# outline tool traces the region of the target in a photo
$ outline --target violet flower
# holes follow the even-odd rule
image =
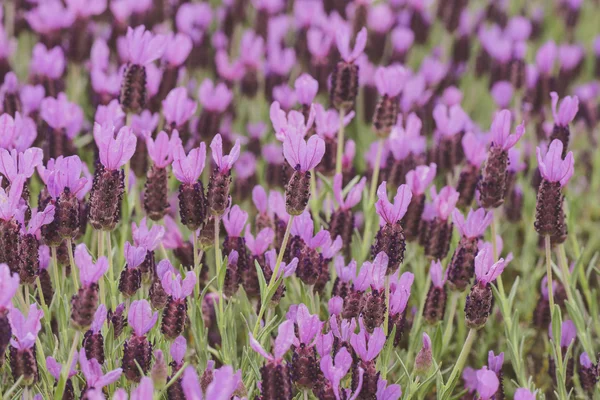
[[[536,394],[525,388],[518,388],[515,392],[514,396],[514,400],[536,400]]]
[[[485,209],[480,208],[475,211],[471,208],[466,218],[463,215],[457,208],[452,211],[452,217],[453,221],[456,226],[458,231],[461,236],[470,239],[476,239],[483,236],[487,228],[491,223],[493,218],[493,214],[491,211],[486,213]]]
[[[94,263],[92,257],[85,244],[82,243],[76,246],[74,254],[75,263],[80,273],[80,281],[84,288],[96,284],[109,269],[108,259],[104,256],[97,259],[96,263]]]
[[[334,176],[333,189],[334,196],[341,211],[350,210],[359,203],[362,197],[362,193],[365,187],[366,183],[366,178],[364,177],[348,191],[344,199],[344,196],[342,188],[342,174],[337,174]]]
[[[167,37],[167,42],[165,46],[163,57],[169,68],[175,68],[181,66],[185,62],[193,48],[193,42],[187,34],[183,33],[175,33],[177,34],[172,34]]]
[[[163,113],[166,121],[171,130],[183,128],[195,112],[197,108],[196,102],[188,98],[187,91],[184,87],[177,87],[169,92],[165,100],[162,101]]]
[[[0,174],[7,179],[10,184],[20,175],[28,179],[32,176],[36,168],[42,164],[43,154],[42,150],[38,148],[30,148],[22,152],[18,152],[15,148],[10,151],[0,147]]]
[[[400,185],[394,198],[394,203],[392,204],[388,199],[386,188],[386,183],[384,180],[380,185],[377,190],[378,201],[375,204],[376,211],[380,217],[380,226],[387,224],[393,225],[399,222],[405,214],[412,198],[412,193],[408,185]]]
[[[126,37],[126,61],[139,66],[144,66],[160,58],[166,50],[167,44],[167,38],[162,35],[154,35],[142,25],[140,25],[134,29],[128,26]]]
[[[413,196],[419,196],[425,193],[426,190],[433,181],[436,175],[437,171],[437,166],[434,162],[428,165],[430,166],[422,165],[424,166],[418,166],[413,170],[409,171],[406,175],[406,183],[411,192]]]
[[[223,113],[230,104],[233,98],[233,93],[223,82],[216,85],[211,80],[207,78],[201,84],[198,91],[198,95],[199,101],[206,110],[217,113]]]
[[[40,108],[40,116],[58,135],[63,129],[66,137],[72,140],[81,130],[84,118],[83,111],[76,103],[70,103],[65,93],[59,93],[57,98],[52,97],[48,97],[42,100]],[[51,154],[52,159],[64,154]]]
[[[202,141],[199,147],[193,149],[186,155],[182,145],[176,147],[173,153],[173,173],[177,180],[184,184],[193,185],[197,182],[205,166],[206,154],[206,146]]]
[[[49,50],[43,43],[38,43],[33,47],[32,58],[30,65],[30,73],[35,76],[42,77],[52,80],[58,80],[63,76],[66,65],[65,57],[62,48],[57,46]]]
[[[226,365],[213,372],[214,376],[213,380],[206,388],[205,398],[203,395],[203,391],[194,366],[187,367],[183,374],[181,382],[182,388],[186,399],[191,400],[201,400],[205,399],[216,400],[227,400],[231,398],[241,382],[241,371],[234,373],[232,366]]]
[[[40,309],[38,309],[38,304],[31,304],[26,317],[18,308],[12,308],[9,313],[8,318],[14,339],[10,339],[11,346],[20,351],[24,351],[30,349],[35,345],[36,339],[41,329],[41,320],[44,316],[44,312]]]
[[[131,303],[128,314],[128,322],[136,336],[141,337],[145,335],[156,323],[158,318],[158,312],[151,313],[153,312],[149,304],[146,300],[136,300]]]
[[[492,399],[494,395],[498,390],[499,386],[499,382],[498,378],[494,372],[486,369],[481,370],[477,371],[477,391],[481,400],[488,400]]]
[[[104,387],[117,381],[121,376],[122,372],[122,368],[118,368],[105,374],[102,373],[102,368],[96,359],[88,360],[84,349],[79,350],[79,358],[78,358],[81,371],[85,378],[87,390],[93,389],[100,390]]]
[[[506,151],[513,147],[523,135],[525,131],[524,122],[517,126],[515,134],[510,134],[511,124],[511,113],[507,110],[502,110],[495,116],[491,126],[492,144],[493,146],[497,146]]]
[[[314,79],[311,75],[305,73],[299,76],[296,80],[294,85],[295,89],[295,93],[299,103],[303,106],[309,106],[312,104],[315,97],[318,91],[319,87],[318,81]]]
[[[559,108],[558,105],[559,98],[557,92],[551,92],[550,94],[552,101],[552,113],[555,121],[555,125],[562,127],[567,127],[573,120],[578,112],[579,100],[577,96],[567,96],[563,98]]]
[[[543,178],[550,182],[559,182],[561,187],[563,187],[567,184],[574,172],[574,157],[572,152],[569,152],[563,160],[562,158],[563,148],[563,144],[560,140],[556,139],[552,141],[546,154],[542,156],[540,147],[537,147],[536,151],[539,169]]]
[[[99,159],[103,166],[109,171],[118,170],[130,160],[135,151],[137,139],[131,128],[125,126],[120,129],[115,138],[115,127],[109,124],[103,125],[96,123],[94,126],[94,138],[99,150]]]
[[[173,342],[170,347],[170,354],[174,362],[178,369],[183,365],[185,356],[187,351],[187,342],[184,336],[178,336]]]
[[[380,377],[377,384],[377,391],[376,396],[377,400],[397,400],[401,398],[402,392],[401,388],[399,384],[392,384],[388,386],[386,380]]]

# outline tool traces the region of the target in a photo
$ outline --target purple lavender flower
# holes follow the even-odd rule
[[[149,303],[145,300],[136,300],[131,303],[127,318],[129,324],[133,330],[133,336],[124,343],[122,366],[125,377],[129,380],[136,382],[140,382],[141,378],[138,364],[145,375],[149,370],[152,357],[152,347],[145,335],[156,324],[158,317],[158,312],[153,313]]]
[[[82,286],[77,293],[73,297],[71,301],[71,321],[76,328],[82,330],[87,330],[92,324],[94,315],[98,307],[99,297],[98,288],[99,290],[98,282],[109,268],[107,257],[100,257],[95,264],[85,244],[79,244],[75,249],[74,257],[76,266],[79,270],[79,276]]]
[[[554,119],[554,125],[550,139],[551,142],[556,139],[560,139],[563,144],[563,149],[562,156],[565,158],[570,138],[569,124],[573,121],[579,110],[579,100],[577,96],[572,97],[567,95],[561,102],[560,107],[558,105],[559,98],[557,92],[551,92],[550,94],[552,101],[552,112]]]
[[[491,400],[498,390],[499,386],[499,380],[494,372],[486,369],[481,370],[477,371],[477,390],[479,397],[483,400]]]
[[[85,378],[86,382],[86,392],[93,389],[97,390],[101,390],[102,388],[115,382],[121,377],[123,370],[120,368],[110,371],[105,374],[102,373],[102,368],[98,361],[95,359],[88,360],[84,349],[80,349],[78,360],[81,371]]]
[[[163,311],[161,326],[161,331],[165,337],[171,340],[175,339],[181,334],[188,319],[187,314],[187,303],[186,299],[193,291],[197,281],[197,277],[193,271],[186,272],[185,279],[168,264],[172,269],[163,273],[160,278],[163,287],[165,291],[169,296],[168,302]],[[164,262],[168,263],[168,259],[160,262]],[[161,269],[157,267],[157,271]]]
[[[38,335],[41,329],[41,324],[40,320],[44,317],[44,312],[38,309],[37,304],[31,304],[29,308],[27,316],[25,316],[16,308],[12,308],[8,314],[8,318],[14,339],[10,339],[10,367],[14,381],[22,377],[22,384],[29,386],[39,379],[38,365],[36,360],[34,346]]]
[[[177,87],[169,92],[165,99],[162,103],[163,111],[169,132],[175,130],[186,130],[186,124],[195,112],[197,107],[196,102],[188,98],[187,91],[184,87]]]

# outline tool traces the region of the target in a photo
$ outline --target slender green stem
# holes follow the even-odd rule
[[[111,236],[111,232],[107,230],[106,235],[106,243],[107,247],[106,249],[109,267],[108,271],[109,273],[109,277],[111,297],[112,306],[114,309],[117,305],[116,293],[114,293],[114,286],[116,283],[115,278],[115,274],[113,262],[112,243]]]
[[[571,288],[570,280],[571,275],[568,267],[568,263],[564,249],[563,245],[561,243],[557,249],[557,253],[560,269],[561,267],[562,281],[563,285],[565,288],[568,300],[573,304],[575,304],[573,294]]]
[[[55,246],[51,246],[51,251],[52,261],[54,280],[55,292],[55,296],[57,296],[57,298],[60,298],[61,292],[61,280],[59,275],[57,257],[57,250]]]
[[[497,242],[497,233],[496,216],[495,209],[492,209],[493,216],[491,224],[491,234],[493,257],[495,263],[499,258]],[[503,299],[506,297],[501,274],[496,280],[499,293]]]
[[[345,110],[342,109],[339,114],[340,121],[340,125],[337,138],[337,143],[336,166],[336,174],[340,174],[342,171],[342,161],[344,149],[344,126]]]
[[[266,291],[268,294],[278,281],[277,277],[279,272],[279,271],[289,238],[294,217],[293,215],[289,218],[281,247],[279,251],[275,267],[273,273],[267,287]],[[266,309],[269,305],[270,299],[262,299],[262,302],[257,319],[253,332],[254,337],[258,336],[258,332],[260,327],[260,323]]]
[[[548,293],[550,307],[550,311],[554,309],[553,281],[552,277],[551,254],[551,239],[549,235],[545,235],[545,244],[546,266]]]
[[[379,175],[381,166],[381,161],[384,144],[384,141],[381,139],[379,139],[378,145],[375,162],[373,171],[369,194],[369,204],[373,204],[375,200],[375,196],[378,184]]]
[[[447,382],[450,385],[446,387],[442,395],[442,399],[446,399],[450,397],[454,388],[456,381],[462,372],[468,356],[472,347],[474,341],[476,337],[476,330],[472,328],[469,331],[469,332],[460,354],[455,365]]]
[[[365,216],[365,227],[362,244],[361,255],[361,259],[364,261],[367,257],[371,242],[371,233],[373,221],[374,219],[370,212],[375,202],[375,197],[380,169],[384,141],[380,139],[378,145],[374,168],[370,188],[367,206]]]
[[[29,308],[30,303],[29,296],[29,285],[27,284],[26,284],[22,286],[24,286],[24,299],[26,307]]]
[[[385,299],[386,309],[384,321],[384,334],[387,336],[389,328],[389,324],[390,302],[390,276],[386,274],[385,281]]]
[[[69,354],[67,362],[62,366],[59,382],[58,382],[54,398],[57,399],[62,399],[68,377],[77,347],[78,345],[80,332],[76,329],[75,334]]]
[[[451,295],[449,306],[449,312],[447,315],[447,320],[446,325],[443,336],[443,344],[442,349],[446,349],[450,341],[452,332],[454,318],[456,313],[457,303],[461,292],[453,291]]]
[[[217,277],[221,277],[221,268],[223,268],[222,261],[222,253],[220,247],[220,239],[219,235],[220,225],[220,218],[217,216],[215,216],[214,221],[214,241],[215,255],[216,269]],[[219,286],[219,296],[220,294],[219,303],[219,310],[222,317],[223,315],[223,305],[224,301],[223,292],[223,288]]]
[[[71,268],[72,281],[73,281],[75,291],[76,293],[79,289],[79,283],[78,272],[75,265],[71,239],[67,239],[67,244],[69,259],[70,264]]]

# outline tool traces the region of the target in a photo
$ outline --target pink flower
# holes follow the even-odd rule
[[[511,83],[507,81],[499,81],[494,84],[491,90],[491,94],[498,107],[505,108],[509,107],[511,101],[514,93],[513,87]]]
[[[322,60],[326,59],[331,49],[334,39],[332,35],[330,35],[322,30],[315,27],[311,27],[307,33],[307,46],[311,54],[314,58],[318,60]]]
[[[234,205],[223,217],[223,224],[227,233],[229,237],[240,237],[248,218],[248,213],[242,210],[238,205]]]
[[[497,357],[491,349],[488,353],[488,368],[492,371],[498,375],[499,375],[502,368],[502,366],[504,362],[504,354],[502,351]]]
[[[327,354],[323,356],[320,362],[320,367],[324,376],[331,384],[334,394],[338,400],[340,397],[340,384],[342,380],[347,374],[353,362],[352,357],[346,348],[342,346],[335,356],[334,360],[328,351]],[[362,368],[359,368],[360,372],[360,380],[362,384],[362,376],[364,372]],[[360,387],[355,391],[359,394]]]
[[[273,355],[269,354],[253,336],[251,332],[249,332],[249,339],[252,349],[269,361],[281,363],[285,354],[289,349],[293,343],[295,338],[294,326],[294,322],[290,320],[287,320],[280,324],[278,330],[278,334],[273,347]]]
[[[12,182],[9,189],[8,194],[4,189],[0,187],[0,219],[7,221],[12,219],[15,214],[18,210],[18,206],[21,199],[23,188],[26,178],[22,175],[18,175]],[[0,178],[0,184],[1,182],[1,176]]]
[[[129,324],[132,328],[136,336],[141,337],[145,335],[155,324],[158,318],[158,311],[153,314],[149,303],[144,299],[142,300],[137,300],[132,302],[130,306],[127,319]]]
[[[443,137],[450,138],[464,130],[465,126],[468,121],[468,116],[459,105],[450,106],[449,108],[442,104],[438,104],[433,111],[433,117],[436,123],[437,130]]]
[[[560,182],[561,187],[565,186],[573,174],[574,170],[574,159],[572,151],[568,153],[564,160],[562,158],[563,144],[558,138],[552,141],[546,155],[542,156],[540,147],[537,147],[536,151],[539,170],[543,178],[551,182]]]
[[[267,60],[266,69],[268,73],[285,77],[290,74],[290,72],[296,63],[296,58],[294,48],[286,48],[282,49],[278,43],[270,45],[267,54]]]
[[[192,41],[189,36],[183,33],[178,33],[176,34],[170,34],[167,39],[167,43],[165,49],[163,57],[169,66],[173,68],[182,65],[188,57],[192,49],[193,45]]]
[[[251,233],[251,228],[249,224],[246,227],[244,238],[245,236],[246,245],[250,251],[253,256],[259,256],[263,254],[268,248],[274,240],[274,231],[270,228],[264,228],[257,234],[256,239]]]
[[[196,102],[188,98],[187,91],[184,87],[177,87],[169,92],[169,93],[162,103],[164,117],[167,123],[176,127],[182,127],[191,117],[195,112],[197,108]]]
[[[150,377],[144,376],[141,381],[135,389],[131,393],[130,400],[144,400],[152,398],[154,394],[154,387],[152,379]]]
[[[380,94],[380,95],[394,98],[399,95],[403,88],[406,80],[408,76],[408,72],[405,68],[398,64],[397,64],[386,67],[381,67],[377,68],[374,78],[375,80],[375,84]]]
[[[499,382],[498,378],[494,372],[486,369],[481,370],[477,371],[477,391],[481,400],[487,400],[491,399],[498,390],[499,386]]]
[[[493,213],[491,211],[486,213],[485,209],[481,208],[475,211],[470,209],[465,221],[463,214],[455,208],[452,213],[453,221],[456,226],[458,231],[461,236],[472,239],[480,237],[484,235],[485,231],[492,221],[493,217]]]
[[[536,394],[525,388],[518,388],[515,392],[514,396],[514,400],[536,400]]]
[[[333,187],[334,196],[341,210],[350,210],[359,203],[362,197],[362,193],[365,187],[366,183],[366,178],[364,177],[355,185],[347,192],[345,201],[342,186],[342,174],[336,174],[334,178]]]
[[[568,96],[564,97],[557,112],[558,101],[559,99],[557,92],[551,92],[550,94],[552,101],[552,112],[554,119],[555,125],[563,127],[567,127],[573,120],[578,112],[579,100],[577,96]]]
[[[11,182],[19,175],[22,175],[26,178],[30,178],[33,174],[38,166],[42,164],[43,154],[42,150],[38,148],[30,148],[21,153],[14,149],[9,152],[7,149],[0,149],[0,173]]]
[[[379,354],[383,348],[386,338],[382,328],[378,326],[370,336],[362,326],[360,332],[357,334],[353,333],[350,338],[350,342],[355,352],[364,362],[368,362],[374,360]]]
[[[402,54],[407,52],[412,46],[414,42],[414,32],[410,28],[406,27],[396,27],[391,33],[391,37],[392,45],[395,51]]]
[[[17,47],[17,42],[16,38],[12,38],[8,36],[6,31],[3,28],[0,32],[0,59],[6,60],[10,58],[14,53]]]
[[[25,18],[34,31],[40,34],[49,34],[71,26],[75,19],[74,13],[69,9],[63,6],[62,2],[58,0],[52,0],[48,1],[41,1],[35,8],[30,11],[25,13]]]
[[[443,272],[443,268],[441,262],[438,260],[432,261],[429,272],[432,284],[439,288],[443,288],[446,281],[446,276]]]
[[[539,72],[545,75],[550,75],[554,66],[558,51],[557,47],[554,41],[548,41],[538,49],[535,60],[535,63]]]
[[[577,330],[575,325],[573,321],[569,320],[562,321],[561,330],[560,346],[565,349],[568,348],[575,339],[577,335]],[[552,330],[550,325],[550,327],[550,333]],[[552,339],[552,332],[550,335]]]
[[[293,133],[285,136],[283,144],[283,151],[285,159],[286,159],[291,167],[302,172],[306,172],[315,168],[321,161],[325,153],[325,143],[323,139],[315,135],[312,136],[306,141],[303,136],[297,133]]]
[[[48,356],[50,357],[46,357],[46,367],[52,376],[58,381],[60,378],[61,371],[63,366],[54,359],[55,358]],[[76,368],[78,360],[75,356],[72,362],[71,368],[68,374],[68,378],[75,376],[78,372]]]
[[[39,211],[36,209],[32,210],[32,214],[27,226],[26,230],[24,221],[21,223],[25,234],[30,234],[34,235],[39,238],[39,231],[42,226],[50,224],[54,220],[55,212],[55,206],[51,204],[48,204],[43,211]]]
[[[313,104],[316,128],[316,133],[324,139],[331,138],[333,139],[337,137],[338,132],[340,128],[340,116],[336,110],[334,109],[325,110],[321,104]],[[343,124],[345,127],[352,121],[355,116],[355,111],[351,111],[344,115]]]
[[[102,367],[94,357],[90,360],[87,359],[85,350],[83,347],[79,352],[79,358],[78,358],[81,371],[86,380],[88,388],[93,388],[97,390],[101,390],[105,386],[109,385],[117,381],[120,377],[122,373],[122,369],[118,368],[105,374],[102,373]]]
[[[386,380],[379,377],[377,385],[377,389],[376,396],[377,400],[398,400],[402,396],[402,392],[401,388],[399,384],[393,384],[388,386]],[[426,333],[424,333],[424,337],[426,336],[428,337]]]
[[[343,282],[351,282],[354,278],[356,276],[357,264],[355,260],[351,260],[349,264],[345,265],[344,257],[340,255],[340,256],[335,257],[334,262],[334,266],[336,273],[337,277]]]
[[[173,297],[176,300],[181,300],[188,296],[192,293],[197,281],[196,274],[192,271],[186,271],[185,279],[182,280],[181,274],[168,271],[162,275],[161,282],[166,293]]]
[[[487,145],[485,141],[481,138],[472,132],[467,132],[463,137],[462,141],[462,145],[465,156],[468,162],[475,167],[479,168],[487,156]]]
[[[158,224],[154,224],[151,229],[148,229],[146,216],[140,222],[139,228],[134,221],[131,226],[133,240],[135,245],[144,247],[148,251],[154,251],[160,244],[165,234],[165,228]],[[170,232],[172,228],[167,227]]]
[[[75,14],[76,17],[83,18],[88,18],[102,14],[106,10],[107,4],[107,0],[65,0],[69,10],[70,11]]]
[[[177,130],[174,130],[171,134],[170,139],[168,134],[162,131],[157,135],[156,140],[153,140],[149,133],[146,139],[146,143],[149,155],[155,166],[159,168],[166,168],[174,160],[173,151],[178,148],[181,144]]]
[[[11,274],[10,269],[6,264],[2,263],[0,266],[0,310],[4,310],[8,309],[11,305],[11,301],[17,291],[19,287],[19,277],[18,273]]]
[[[432,182],[436,175],[437,169],[437,165],[434,163],[432,163],[428,166],[419,166],[412,170],[407,173],[405,179],[407,184],[411,191],[413,195],[419,195],[423,194]]]
[[[270,111],[270,117],[275,133],[276,138],[281,141],[284,141],[285,137],[289,135],[301,135],[303,138],[307,134],[309,129],[311,128],[316,116],[316,107],[311,107],[308,119],[306,122],[303,114],[294,110],[290,111],[287,115],[281,108],[279,102],[275,101],[271,104]]]
[[[222,113],[225,111],[230,104],[233,98],[233,93],[224,83],[220,83],[215,86],[212,80],[206,78],[201,84],[198,91],[198,97],[200,102],[205,109],[213,112]]]
[[[392,204],[388,199],[386,187],[386,181],[383,181],[378,188],[377,192],[378,200],[375,205],[377,212],[381,218],[382,222],[393,224],[399,222],[406,212],[412,198],[412,193],[408,185],[404,184],[398,187],[396,196],[394,198],[394,203]]]
[[[90,254],[85,244],[81,244],[77,245],[74,255],[75,263],[80,272],[80,278],[81,284],[85,287],[89,287],[92,283],[97,283],[100,279],[108,270],[109,266],[108,259],[104,256],[97,259],[96,263],[94,263]]]
[[[296,93],[292,88],[286,84],[275,86],[272,91],[272,96],[274,100],[280,103],[284,110],[288,110],[293,109],[297,102]]]
[[[101,105],[97,108],[95,116],[95,122],[100,123],[98,124],[103,125],[106,123],[110,123],[114,125],[118,129],[124,125],[125,114],[119,103],[118,99],[113,99],[109,104],[105,106]]]
[[[126,37],[126,61],[127,61],[133,64],[144,66],[162,57],[167,45],[167,37],[163,35],[154,35],[149,30],[148,32],[143,24],[134,29],[128,26]]]
[[[46,179],[48,190],[52,197],[57,198],[68,188],[72,194],[77,196],[80,192],[84,190],[89,182],[89,179],[81,176],[84,171],[84,165],[78,156],[71,156],[67,157],[59,156],[54,162],[53,169],[48,169],[49,173]]]
[[[156,129],[158,125],[159,119],[159,113],[152,113],[148,110],[143,110],[140,114],[136,114],[132,115],[131,122],[131,128],[138,137],[146,137],[145,133],[148,132],[152,133]]]
[[[405,127],[400,115],[396,124],[393,128],[389,138],[389,142],[394,159],[400,161],[405,159],[410,153],[415,155],[423,153],[426,147],[426,138],[421,135],[422,122],[416,114],[412,113],[407,116]]]
[[[503,110],[496,114],[492,123],[491,128],[492,142],[494,146],[499,146],[504,150],[508,150],[515,145],[525,132],[524,122],[517,126],[515,134],[510,134],[511,124],[511,112],[507,110]]]
[[[512,254],[509,254],[506,259],[502,258],[496,262],[494,262],[491,246],[485,246],[480,249],[475,259],[475,273],[478,283],[484,286],[494,281],[503,271],[506,266],[512,259]]]
[[[267,215],[267,210],[268,204],[267,195],[265,190],[261,185],[257,185],[253,188],[252,195],[252,199],[255,206],[260,214]]]
[[[318,91],[318,81],[308,74],[304,73],[297,78],[295,82],[295,93],[299,103],[305,106],[311,105]]]
[[[311,315],[306,305],[302,303],[298,305],[298,306],[294,321],[298,327],[298,339],[297,345],[303,344],[310,345],[313,340],[321,330],[324,323],[319,318],[318,314]]]
[[[210,146],[212,151],[212,157],[215,163],[219,169],[220,173],[225,174],[229,172],[233,165],[239,157],[240,153],[240,144],[239,139],[236,141],[232,149],[228,155],[223,155],[222,139],[220,134],[217,134],[213,139]]]
[[[20,91],[20,98],[21,98],[23,114],[27,116],[34,112],[39,110],[42,101],[45,96],[45,88],[41,85],[24,85]]]
[[[181,365],[185,357],[187,349],[187,343],[185,337],[180,336],[175,339],[171,345],[170,350],[170,354],[173,359],[177,365]]]
[[[401,275],[396,284],[392,286],[392,291],[390,295],[390,315],[396,315],[405,311],[407,304],[411,294],[411,288],[414,281],[414,273],[406,272]],[[398,275],[396,274],[392,276],[392,280]]]
[[[213,18],[213,13],[209,3],[184,3],[179,8],[175,19],[177,30],[190,36],[195,43],[199,43],[201,41]]]
[[[347,25],[346,27],[340,27],[336,33],[336,44],[342,59],[347,62],[350,63],[354,62],[363,52],[366,46],[367,38],[367,31],[365,27],[361,29],[356,38],[354,49],[350,50],[350,40],[351,30]]]
[[[372,263],[368,262],[363,263],[362,268],[369,268],[370,276],[370,285],[373,290],[377,290],[381,292],[384,288],[385,282],[385,278],[389,261],[389,258],[386,253],[382,251],[383,252],[379,252]]]
[[[142,264],[146,256],[147,250],[146,248],[141,246],[137,247],[131,245],[131,243],[127,241],[124,246],[124,254],[127,265],[127,268],[135,268]]]
[[[187,156],[185,155],[185,151],[180,143],[176,148],[173,155],[173,172],[176,178],[181,182],[185,184],[193,184],[197,182],[205,166],[206,152],[205,144],[201,142],[199,147],[191,150]]]
[[[107,309],[105,305],[104,304],[100,304],[97,309],[94,315],[94,318],[91,326],[90,329],[94,334],[98,334],[101,330],[103,325],[106,321],[107,317]]]
[[[109,124],[101,125],[95,122],[93,134],[96,144],[99,150],[99,158],[104,167],[109,170],[116,170],[120,168],[128,162],[134,154],[136,147],[137,139],[130,127],[126,126],[122,127],[118,132],[117,136],[114,135],[115,131],[114,125]]]
[[[281,262],[276,279],[282,278],[288,278],[294,274],[298,264],[298,259],[294,258],[290,263]],[[270,271],[275,272],[277,258],[277,254],[274,248],[265,253],[265,259],[267,266],[272,270]]]
[[[241,382],[241,370],[235,372],[231,366],[226,365],[212,372],[214,377],[212,381],[206,388],[205,398],[212,400],[226,400],[231,399]],[[203,400],[203,391],[198,376],[194,367],[190,366],[185,369],[181,382],[182,388],[186,399],[191,400]]]
[[[28,349],[34,346],[38,334],[41,329],[41,320],[44,316],[44,312],[38,308],[37,304],[35,303],[30,305],[26,318],[18,308],[11,308],[8,317],[14,339],[10,340],[11,345],[17,349],[22,350]]]
[[[67,136],[72,140],[81,130],[84,118],[83,111],[77,104],[68,101],[66,94],[60,93],[57,98],[49,97],[42,100],[40,108],[40,116],[48,125],[56,130],[65,129]]]
[[[32,57],[30,65],[30,72],[34,75],[47,77],[55,80],[62,77],[65,69],[66,63],[65,57],[62,49],[58,46],[48,50],[45,45],[41,43],[37,43],[33,49]]]

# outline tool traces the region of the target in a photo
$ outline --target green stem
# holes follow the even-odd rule
[[[566,256],[563,245],[561,244],[557,247],[557,252],[558,260],[560,265],[562,277],[562,283],[566,290],[568,301],[575,304],[570,282],[571,282],[570,276],[571,276],[568,266],[568,262]]]
[[[294,217],[295,216],[291,215],[288,221],[281,247],[279,251],[275,267],[272,275],[267,287],[266,293],[269,293],[274,286],[278,283],[277,275],[278,275],[280,266],[286,249],[289,238]],[[257,319],[253,332],[253,336],[257,337],[260,326],[260,322],[263,316],[265,311],[269,304],[270,299],[262,299],[262,302]]]
[[[57,255],[57,251],[55,246],[51,246],[51,250],[52,260],[53,269],[55,292],[55,296],[57,296],[57,298],[60,298],[61,292],[61,282],[58,269]]]
[[[459,375],[461,374],[471,349],[476,336],[476,330],[472,328],[469,331],[469,332],[460,354],[455,365],[447,382],[450,386],[445,386],[442,395],[442,399],[448,399],[452,393]]]
[[[108,271],[109,273],[110,289],[111,295],[111,299],[113,310],[117,305],[117,300],[116,295],[114,290],[114,286],[116,283],[114,275],[115,275],[114,270],[112,251],[112,247],[111,232],[107,230],[106,235],[107,243],[107,248],[106,248],[109,267]]]
[[[217,215],[214,218],[214,239],[215,255],[216,269],[217,277],[221,277],[221,268],[223,268],[222,263],[222,255],[220,247],[219,233],[220,227],[220,219]],[[222,317],[224,310],[223,307],[224,298],[223,295],[223,288],[219,286],[219,297],[220,295],[219,304],[219,310]]]
[[[449,312],[443,336],[443,344],[442,349],[446,349],[450,341],[453,327],[453,322],[455,315],[460,292],[456,291],[452,292],[449,306]]]
[[[71,268],[71,273],[74,286],[75,292],[78,292],[79,288],[79,282],[78,273],[75,265],[71,239],[67,239],[67,244],[69,259],[70,264]]]
[[[68,377],[71,367],[74,356],[79,340],[80,331],[79,333],[78,329],[75,333],[67,362],[63,364],[60,376],[59,382],[58,382],[54,398],[57,399],[62,399]]]
[[[386,308],[384,322],[384,333],[387,337],[388,334],[389,326],[390,300],[390,276],[386,274],[385,281],[385,300]]]
[[[494,262],[498,261],[499,257],[497,245],[497,235],[496,216],[495,209],[492,209],[493,216],[491,224],[491,235],[493,256]],[[502,278],[500,274],[496,280],[499,293],[504,300],[506,298]]]
[[[380,139],[378,145],[374,168],[370,187],[367,208],[365,214],[365,228],[363,238],[361,253],[361,259],[364,260],[367,258],[371,242],[371,234],[373,219],[373,217],[370,212],[375,202],[375,197],[380,169],[384,141]]]
[[[344,124],[345,110],[342,109],[339,114],[340,121],[340,125],[337,138],[337,144],[336,165],[336,174],[342,173],[342,162],[344,147]]]
[[[551,256],[551,239],[549,235],[545,235],[545,244],[546,266],[547,279],[548,291],[548,296],[549,300],[550,310],[554,310],[554,306],[553,283],[552,275]]]

